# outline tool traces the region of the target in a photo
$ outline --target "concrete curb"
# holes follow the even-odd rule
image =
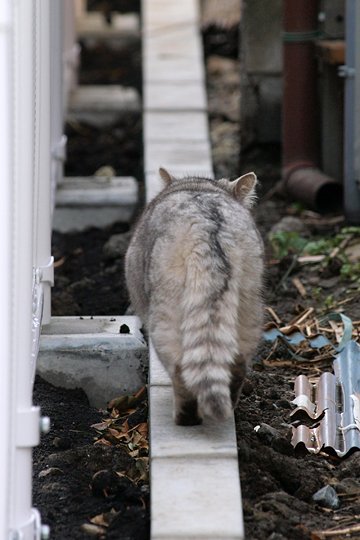
[[[138,200],[138,184],[133,177],[67,177],[58,185],[56,195],[56,203],[53,221],[53,229],[60,232],[82,231],[89,227],[103,227],[116,222],[126,223],[130,221],[134,213]]]
[[[174,425],[172,414],[172,390],[170,381],[150,343],[150,386],[151,512],[151,540],[243,540],[244,534],[234,418],[220,425],[208,423],[202,426],[182,427]],[[151,200],[162,187],[157,172],[159,166],[166,166],[172,173],[213,175],[206,109],[205,84],[200,35],[198,27],[199,15],[198,0],[142,0],[143,26],[144,122],[145,171],[147,201]]]
[[[37,364],[37,372],[44,379],[54,385],[66,388],[82,388],[87,395],[91,405],[98,408],[105,407],[108,401],[118,396],[134,393],[146,383],[146,375],[148,360],[148,347],[140,330],[141,326],[140,320],[133,316],[107,317],[53,317],[50,324],[43,326],[40,344],[40,349]],[[127,325],[129,333],[120,333],[121,325]],[[127,330],[124,326],[122,331]]]

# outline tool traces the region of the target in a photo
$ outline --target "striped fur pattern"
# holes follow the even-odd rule
[[[162,192],[147,206],[136,228],[126,256],[126,277],[132,305],[146,326],[159,358],[171,377],[174,390],[176,423],[186,425],[198,424],[206,417],[222,420],[230,416],[237,399],[246,370],[257,347],[260,336],[263,310],[261,296],[263,265],[263,245],[249,210],[254,201],[256,178],[255,173],[249,173],[232,182],[225,179],[215,181],[204,178],[175,178],[163,169],[159,171],[166,185]]]

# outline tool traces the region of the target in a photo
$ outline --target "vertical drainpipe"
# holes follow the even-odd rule
[[[50,50],[51,43],[50,36],[50,2],[46,0],[35,0],[36,10],[36,85],[35,100],[36,104],[35,127],[36,138],[35,149],[35,155],[34,230],[34,266],[37,270],[37,279],[43,290],[43,310],[42,321],[44,325],[50,322],[51,314],[51,287],[53,283],[53,259],[51,255],[51,228],[52,224],[51,191],[51,118],[52,112],[50,98],[51,90],[50,83],[51,73]]]
[[[14,26],[13,21],[13,6],[11,0],[3,0],[0,5],[0,77],[2,82],[0,86],[0,115],[2,128],[0,132],[0,160],[2,172],[0,206],[0,240],[2,261],[0,267],[0,330],[1,352],[0,405],[3,420],[2,431],[3,440],[0,449],[0,472],[1,476],[0,495],[0,538],[8,538],[10,515],[10,499],[9,488],[11,484],[11,468],[13,447],[12,434],[14,422],[14,412],[11,401],[11,382],[14,370],[14,365],[12,353],[11,315],[13,302],[12,293],[14,287],[12,229],[13,203],[13,192],[14,188],[13,175],[13,159],[12,155],[13,141],[13,110],[11,106],[13,102],[13,87],[12,80],[14,68],[12,60],[12,46]]]
[[[334,179],[326,175],[318,168],[319,158],[319,128],[318,115],[319,107],[317,97],[317,68],[314,43],[318,36],[318,0],[284,0],[284,79],[283,102],[283,179],[285,189],[290,196],[307,204],[321,211],[335,210],[341,201],[341,185]]]
[[[356,29],[360,30],[360,9],[359,0],[347,0],[346,5],[346,65],[341,67],[340,74],[344,76],[345,80],[345,107],[344,130],[344,199],[345,213],[347,220],[353,223],[360,223],[360,129],[358,122],[360,115],[359,106],[360,108],[360,85],[357,78],[360,68],[360,37]]]

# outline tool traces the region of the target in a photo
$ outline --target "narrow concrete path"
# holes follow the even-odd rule
[[[151,511],[151,540],[186,540],[241,540],[244,535],[235,428],[233,418],[226,423],[191,427],[175,427],[172,415],[172,390],[170,381],[159,361],[154,350],[150,345],[150,385]],[[144,147],[145,151],[145,172],[147,201],[151,200],[162,187],[157,172],[159,166],[165,166],[171,173],[213,175],[209,139],[202,46],[199,28],[199,0],[143,0]]]

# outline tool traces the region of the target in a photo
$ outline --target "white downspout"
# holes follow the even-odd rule
[[[34,232],[35,236],[34,255],[34,266],[37,270],[37,280],[43,291],[44,296],[43,305],[43,324],[49,323],[51,316],[51,287],[53,283],[53,259],[51,255],[51,237],[52,219],[51,196],[51,110],[50,94],[51,90],[50,79],[51,68],[50,53],[51,42],[50,37],[50,2],[46,0],[36,0],[36,22],[38,26],[36,30],[36,55],[35,78],[36,82],[35,103],[35,131],[36,135],[35,148],[35,184],[34,197],[35,201],[34,216]]]
[[[31,382],[32,370],[31,360],[32,342],[33,228],[34,120],[34,2],[27,0],[18,0],[13,2],[14,20],[14,39],[13,62],[14,69],[13,90],[13,100],[10,106],[14,113],[13,136],[12,140],[13,152],[13,182],[12,231],[12,310],[11,314],[12,364],[12,376],[11,387],[12,395],[11,410],[15,416],[12,420],[14,428],[11,441],[14,451],[12,457],[9,492],[10,510],[9,516],[11,529],[25,539],[33,538],[38,524],[38,514],[32,510],[32,448],[39,442],[39,409],[32,406],[32,386]]]
[[[51,214],[53,215],[55,205],[56,187],[58,183],[62,181],[63,175],[63,165],[66,154],[66,137],[64,134],[64,112],[63,89],[64,84],[63,53],[64,25],[64,0],[51,0],[50,5],[50,21],[51,41],[50,45],[51,63],[51,77],[50,81],[51,89],[50,97],[51,115]]]
[[[0,470],[1,474],[0,497],[0,538],[7,538],[9,529],[10,499],[9,495],[11,454],[13,442],[13,421],[10,385],[12,368],[11,325],[12,302],[11,293],[13,287],[11,227],[12,205],[12,143],[13,139],[12,112],[12,37],[13,33],[12,0],[3,0],[0,4],[0,78],[2,82],[0,86],[0,116],[1,120],[0,141],[0,159],[2,175],[0,205],[0,241],[2,256],[2,262],[0,266],[0,335],[2,355],[0,385],[0,407],[4,423],[2,428],[3,442],[0,446]]]

